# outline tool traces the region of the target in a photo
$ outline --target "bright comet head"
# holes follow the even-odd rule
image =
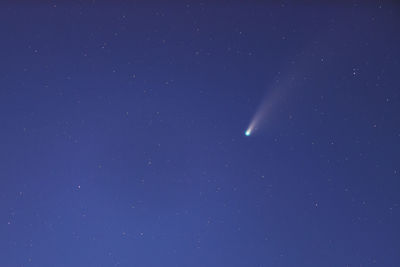
[[[246,130],[245,134],[246,136],[250,136],[251,132],[251,130],[249,129],[247,130]]]

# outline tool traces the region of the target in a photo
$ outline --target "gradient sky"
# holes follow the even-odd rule
[[[123,266],[156,267],[379,266],[400,266],[400,5],[386,1],[344,1],[339,4],[328,4],[249,1],[221,1],[217,4],[207,1],[76,1],[72,4],[65,1],[1,1],[0,13],[0,266],[77,267]],[[247,137],[244,132],[264,100],[272,105],[259,121],[259,129]]]

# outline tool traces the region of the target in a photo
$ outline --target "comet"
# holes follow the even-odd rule
[[[244,136],[248,137],[252,136],[260,130],[265,128],[266,125],[271,126],[271,123],[275,116],[278,110],[284,110],[286,105],[294,98],[295,91],[294,89],[298,90],[302,88],[307,80],[307,76],[312,75],[316,75],[317,71],[313,65],[317,63],[312,60],[316,52],[312,44],[309,48],[303,50],[305,52],[300,53],[288,62],[291,64],[283,68],[286,70],[283,72],[278,72],[273,82],[267,87],[267,91],[264,97],[261,101],[248,126],[244,132]],[[278,109],[278,107],[282,107],[282,109]]]
[[[245,132],[245,136],[249,137],[255,133],[258,130],[266,125],[272,119],[274,111],[276,111],[277,107],[282,103],[283,99],[288,91],[288,89],[292,87],[294,80],[293,76],[287,77],[282,81],[277,80],[274,85],[270,87],[270,88],[262,100],[259,106],[251,120]]]

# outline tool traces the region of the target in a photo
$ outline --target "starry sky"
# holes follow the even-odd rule
[[[104,1],[88,1],[3,1],[0,5],[0,230],[0,265],[5,267],[24,266],[53,267],[76,266],[200,267],[333,266],[400,266],[400,4],[389,1],[338,1],[329,3],[274,1]],[[257,129],[248,137],[244,131],[257,116]],[[262,116],[255,115],[259,109],[265,110]]]

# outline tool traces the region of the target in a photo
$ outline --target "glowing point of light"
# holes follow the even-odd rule
[[[251,132],[251,130],[249,129],[247,130],[246,130],[245,134],[246,136],[250,136]]]

